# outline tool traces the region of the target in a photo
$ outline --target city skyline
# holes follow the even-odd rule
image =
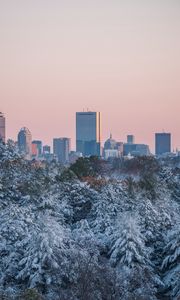
[[[180,104],[180,61],[179,57],[180,49],[180,1],[154,0],[146,2],[141,0],[115,1],[65,1],[32,1],[28,2],[21,0],[14,1],[10,0],[0,2],[0,40],[1,44],[0,55],[0,94],[1,100],[0,109],[7,116],[7,136],[14,139],[22,126],[30,128],[35,140],[40,138],[47,144],[52,144],[52,137],[66,136],[72,138],[72,147],[75,148],[75,112],[88,108],[93,111],[101,111],[103,117],[102,138],[104,142],[112,131],[115,140],[125,141],[127,133],[135,135],[137,143],[146,142],[154,153],[154,132],[171,132],[173,139],[171,149],[180,148],[180,124],[179,120]]]
[[[76,112],[76,122],[75,127],[76,134],[75,132],[76,140],[75,145],[71,151],[84,152],[84,156],[89,155],[94,155],[94,153],[89,154],[85,153],[85,149],[80,149],[78,143],[79,136],[83,137],[84,141],[88,141],[89,145],[88,148],[93,146],[98,148],[94,151],[97,151],[99,157],[101,150],[109,140],[109,136],[103,141],[101,137],[102,131],[102,121],[101,112],[94,112],[87,110],[88,111],[83,110],[82,112]],[[179,150],[177,146],[175,150],[172,146],[172,135],[170,132],[160,131],[154,133],[154,145],[155,151],[152,151],[149,144],[145,143],[145,141],[135,143],[136,138],[134,134],[132,135],[126,134],[126,140],[117,140],[116,142],[121,144],[139,146],[145,149],[140,151],[146,151],[143,153],[148,153],[149,149],[151,154],[157,154],[157,136],[169,136],[170,140],[169,141],[169,146],[164,146],[169,148],[169,152],[175,152]],[[72,144],[72,138],[64,135],[60,136],[52,136],[50,141],[51,142],[47,143],[39,137],[39,140],[35,139],[30,129],[24,126],[16,133],[16,138],[12,138],[14,141],[19,143],[19,135],[22,131],[27,132],[31,135],[31,143],[37,145],[37,147],[32,148],[32,151],[42,151],[41,147],[49,147],[54,149],[54,141],[57,140],[57,141],[68,140],[71,146]],[[3,131],[5,135],[6,127],[8,122],[6,122],[6,116],[0,111],[0,115],[3,116],[3,122],[4,126]],[[4,135],[4,142],[11,138],[11,137]],[[110,136],[110,140],[115,141],[111,131]],[[97,143],[91,138],[97,138]],[[81,131],[81,126],[85,128]],[[92,146],[92,142],[97,145]],[[83,119],[80,118],[82,115]]]

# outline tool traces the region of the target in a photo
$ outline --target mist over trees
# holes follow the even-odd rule
[[[180,159],[159,161],[151,157],[136,158],[128,161],[118,160],[110,164],[95,157],[80,159],[67,170],[54,161],[50,163],[24,160],[19,154],[12,141],[6,145],[0,144],[0,291],[0,299],[37,300],[44,299],[71,300],[132,300],[180,299]]]

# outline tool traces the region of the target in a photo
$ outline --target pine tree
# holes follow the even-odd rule
[[[110,251],[110,262],[114,267],[118,268],[119,275],[119,279],[122,283],[122,285],[125,284],[124,288],[125,294],[121,296],[123,300],[124,299],[129,299],[130,296],[133,300],[139,297],[139,299],[149,296],[148,300],[149,299],[156,299],[155,294],[157,285],[160,284],[160,280],[153,270],[153,266],[150,260],[150,253],[149,249],[145,245],[145,241],[141,233],[138,225],[136,220],[130,216],[126,215],[123,218],[118,227],[116,227],[116,232],[113,239],[113,243],[112,247]]]
[[[164,282],[167,289],[170,290],[169,294],[171,295],[172,299],[179,299],[180,297],[180,224],[178,224],[177,227],[170,231],[167,237],[167,244],[164,250],[164,253],[165,257],[162,264],[162,270],[164,274]]]
[[[35,227],[32,232],[29,233],[27,237],[17,244],[19,253],[21,248],[22,250],[21,258],[18,262],[18,272],[16,276],[17,279],[26,283],[26,286],[31,288],[38,287],[44,288],[51,285],[61,281],[61,278],[66,275],[67,262],[70,250],[70,245],[69,243],[67,229],[65,232],[64,228],[49,216],[45,215],[46,216],[41,216],[41,220],[37,220],[38,224]],[[57,280],[57,275],[60,277]]]
[[[115,233],[115,237],[114,238],[115,240],[110,251],[110,259],[111,263],[113,266],[117,266],[118,264],[127,266],[127,267],[131,269],[137,265],[145,265],[147,255],[145,250],[144,241],[136,222],[132,217],[128,217],[128,219],[123,218],[124,222],[124,224],[123,225],[121,220],[119,231]]]

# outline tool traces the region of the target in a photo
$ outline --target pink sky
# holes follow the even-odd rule
[[[103,122],[103,141],[107,138],[111,131],[117,140],[124,141],[127,134],[132,133],[136,136],[136,141],[150,144],[152,151],[154,147],[154,132],[164,130],[173,134],[173,147],[180,147],[180,35],[180,0],[174,0],[115,0],[111,1],[101,0],[30,0],[0,0],[0,110],[6,114],[7,120],[7,136],[15,139],[18,131],[21,127],[26,126],[31,130],[34,139],[41,139],[46,143],[52,143],[52,138],[64,136],[71,137],[73,146],[75,142],[75,112],[80,111],[84,108],[102,112]]]

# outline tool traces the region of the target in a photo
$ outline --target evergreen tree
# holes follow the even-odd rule
[[[164,253],[165,257],[162,264],[162,270],[164,274],[164,282],[169,294],[170,294],[172,299],[179,299],[180,297],[180,224],[178,224],[178,226],[171,231],[169,233],[166,240],[167,244],[164,250]]]
[[[121,295],[122,299],[146,299],[147,295],[149,298],[147,299],[156,299],[157,286],[161,283],[158,276],[154,273],[153,266],[150,260],[150,253],[149,249],[145,245],[145,241],[142,235],[135,219],[126,215],[122,220],[116,230],[117,230],[113,239],[113,243],[112,247],[110,251],[110,262],[113,266],[118,268],[119,276],[119,280],[123,282],[122,287],[125,283],[123,290],[126,291]]]
[[[66,275],[66,268],[69,251],[70,247],[68,237],[68,233],[57,222],[47,215],[46,215],[42,217],[41,216],[41,220],[37,220],[38,224],[30,234],[17,245],[18,249],[22,249],[22,259],[18,263],[18,272],[16,278],[25,282],[26,282],[27,286],[31,288],[38,287],[45,288],[50,285],[54,284],[61,280],[62,277]],[[57,273],[59,277],[57,281]]]

